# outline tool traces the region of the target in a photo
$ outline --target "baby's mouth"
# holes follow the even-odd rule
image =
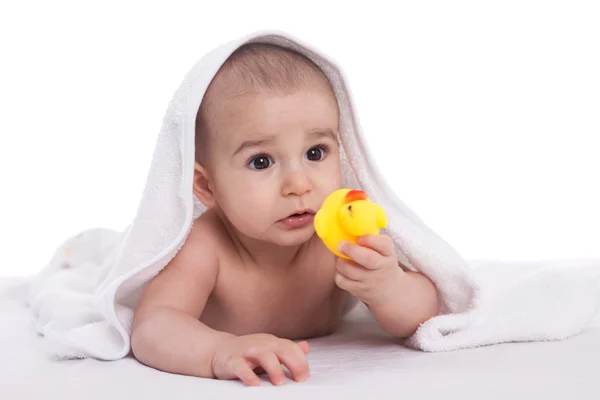
[[[310,210],[303,210],[290,215],[287,217],[279,221],[289,227],[294,228],[304,226],[312,222],[315,213]]]
[[[289,216],[285,218],[283,219],[295,217],[299,217],[313,215],[315,214],[312,210],[308,209],[304,210],[301,210],[295,213],[289,215]]]
[[[301,213],[297,213],[291,214],[289,217],[288,215],[288,219],[290,217],[297,217],[305,215],[310,215],[308,214],[312,215],[312,213],[308,212],[299,212]]]

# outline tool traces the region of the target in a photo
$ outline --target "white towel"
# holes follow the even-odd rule
[[[309,57],[323,70],[333,86],[340,107],[340,139],[342,147],[343,186],[362,189],[386,210],[390,221],[387,232],[394,240],[400,261],[430,278],[438,289],[442,314],[425,322],[405,344],[426,351],[440,351],[513,341],[561,339],[580,332],[595,314],[598,301],[598,268],[586,269],[587,273],[555,268],[513,281],[512,277],[525,270],[506,266],[472,268],[456,251],[434,232],[397,197],[378,170],[361,131],[346,78],[338,65],[314,47],[280,31],[260,31],[222,45],[200,59],[187,74],[169,104],[157,142],[146,184],[135,218],[123,233],[100,228],[86,231],[65,241],[32,286],[29,301],[37,331],[45,336],[51,353],[60,358],[92,357],[112,361],[126,356],[130,350],[130,331],[133,311],[145,284],[171,260],[183,243],[194,219],[205,210],[192,193],[194,153],[195,116],[207,87],[221,65],[235,49],[247,42],[273,43],[293,49]],[[597,267],[600,262],[591,260],[586,266]]]

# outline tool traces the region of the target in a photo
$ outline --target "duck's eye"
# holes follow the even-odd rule
[[[348,207],[348,211],[351,212],[352,212],[352,205],[349,205]]]

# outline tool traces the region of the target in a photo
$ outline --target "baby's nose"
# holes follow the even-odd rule
[[[285,181],[283,185],[283,189],[284,195],[302,195],[310,191],[312,187],[311,181],[307,175],[304,171],[300,169],[295,171],[288,174]]]

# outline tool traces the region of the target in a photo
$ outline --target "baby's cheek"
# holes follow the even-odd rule
[[[339,155],[328,157],[325,164],[318,175],[320,185],[326,187],[329,191],[338,190],[341,186],[342,176],[340,160]]]
[[[257,185],[253,187],[241,186],[238,195],[232,195],[228,205],[229,217],[232,223],[236,225],[238,229],[251,236],[255,236],[251,232],[258,232],[264,230],[265,226],[273,222],[275,206],[272,196],[268,194],[269,192]]]
[[[317,179],[317,189],[322,196],[323,200],[330,194],[334,191],[340,189],[342,184],[341,175],[334,172],[327,174],[321,174]]]

